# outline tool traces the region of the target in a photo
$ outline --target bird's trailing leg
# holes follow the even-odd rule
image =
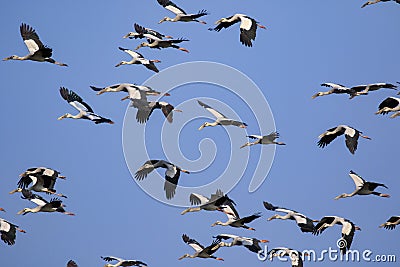
[[[365,135],[362,135],[360,132],[359,136],[360,134],[360,137],[370,140],[371,140],[371,138]]]
[[[266,26],[260,25],[262,24],[257,24],[258,27],[263,29],[267,29]]]
[[[398,112],[394,113],[394,114],[389,117],[391,118],[397,118],[395,117],[400,116],[400,112]]]
[[[71,212],[62,212],[65,214],[71,216],[75,216],[75,214]]]
[[[190,53],[188,52],[190,51],[185,48],[179,47],[178,50],[185,51],[183,52]]]
[[[26,233],[26,231],[22,229],[18,228],[15,229],[22,233]]]

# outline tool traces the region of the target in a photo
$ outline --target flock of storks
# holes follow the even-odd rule
[[[24,215],[28,213],[47,212],[59,212],[73,217],[74,213],[66,211],[61,200],[55,197],[48,201],[36,193],[44,193],[66,198],[63,194],[55,192],[55,182],[66,179],[58,171],[45,167],[33,167],[21,173],[16,189],[9,194],[20,192],[23,198],[37,205],[33,208],[25,208],[17,213]],[[343,255],[349,250],[356,230],[361,229],[348,219],[335,216],[326,216],[319,220],[314,220],[299,212],[289,209],[276,206],[268,202],[263,202],[265,209],[285,215],[276,214],[267,219],[294,220],[302,232],[318,235],[328,228],[337,224],[342,226],[341,238],[344,242],[340,249]],[[125,92],[129,94],[120,100],[130,99],[132,107],[137,109],[136,119],[140,123],[146,123],[155,109],[161,109],[168,122],[173,123],[173,111],[180,111],[167,102],[148,101],[146,96],[157,96],[162,94],[147,86],[134,84],[123,83],[105,87],[90,86],[98,95],[108,92]],[[241,218],[232,200],[219,189],[209,197],[194,193],[190,194],[190,202],[193,206],[186,209],[181,214],[200,211],[217,211],[225,213],[227,217],[227,222],[216,221],[212,226],[218,225],[255,230],[247,225],[262,216],[259,212]],[[251,237],[244,237],[231,234],[218,234],[209,246],[205,247],[184,233],[182,240],[196,251],[193,255],[185,254],[178,259],[198,257],[224,260],[213,255],[220,247],[243,246],[251,252],[264,256],[264,249],[259,245],[270,241]],[[33,28],[23,22],[20,27],[21,36],[30,53],[23,57],[13,55],[3,60],[29,60],[41,62],[47,62],[61,66],[67,66],[67,64],[56,61],[52,58],[52,49],[44,45]],[[135,23],[134,28],[135,32],[130,32],[122,38],[139,39],[146,39],[147,42],[140,43],[135,50],[145,47],[157,49],[172,48],[187,52],[188,50],[177,45],[190,40],[180,38],[176,39]],[[136,171],[135,178],[140,181],[156,168],[166,168],[164,189],[168,200],[174,197],[181,171],[188,174],[190,172],[164,160],[148,160]],[[237,14],[216,21],[217,27],[208,29],[216,32],[240,22],[240,41],[244,46],[251,47],[256,35],[257,27],[266,29],[254,19],[244,14]],[[66,118],[92,120],[95,124],[104,123],[113,124],[113,121],[96,114],[90,106],[74,91],[61,87],[60,96],[79,112],[76,116],[67,113],[58,118],[58,120]],[[328,130],[319,136],[318,146],[323,148],[340,135],[345,135],[345,144],[353,155],[357,149],[359,137],[371,139],[355,128],[345,125],[339,125]],[[396,85],[389,83],[377,83],[348,87],[334,83],[324,83],[320,86],[329,87],[329,91],[316,93],[312,98],[332,94],[348,94],[350,99],[382,88],[397,89]],[[387,187],[380,183],[366,181],[353,170],[349,174],[355,185],[355,190],[351,193],[340,194],[335,199],[351,197],[355,195],[374,195],[382,197],[391,197],[387,194],[374,191],[378,187]],[[198,18],[208,15],[207,10],[202,10],[197,13],[189,14],[169,0],[157,0],[160,5],[175,14],[174,18],[164,17],[159,23],[166,21],[175,22],[195,22],[207,24]],[[202,124],[199,129],[209,126],[235,126],[246,129],[246,123],[230,119],[215,109],[198,100],[198,104],[216,117],[215,121]],[[136,51],[120,47],[119,49],[127,53],[133,58],[129,61],[122,61],[116,65],[140,64],[153,71],[159,72],[155,64],[160,60],[149,60]],[[0,228],[1,238],[7,245],[14,245],[17,232],[26,232],[16,225],[0,218]],[[285,247],[278,247],[268,251],[269,259],[279,256],[289,256],[293,266],[303,266],[301,252]],[[377,114],[386,114],[393,111],[392,119],[400,115],[400,98],[388,97],[380,103]],[[274,141],[279,137],[279,133],[273,132],[268,135],[248,135],[256,141],[246,143],[239,148],[259,144],[285,145],[285,143]],[[116,262],[115,264],[107,263],[105,267],[124,266],[148,266],[144,262],[137,260],[127,260],[109,256],[100,258],[107,262]],[[394,216],[378,227],[393,229],[400,223],[400,216]],[[375,0],[366,2],[362,7],[381,2],[386,2],[390,0]],[[74,260],[67,262],[67,267],[78,267]],[[394,1],[400,4],[400,0]],[[6,211],[1,207],[0,211]]]

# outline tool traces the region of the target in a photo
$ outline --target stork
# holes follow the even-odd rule
[[[147,177],[148,174],[157,168],[166,168],[165,175],[165,179],[164,190],[166,193],[166,198],[171,199],[174,197],[176,188],[179,180],[180,174],[182,172],[189,174],[190,172],[164,160],[148,160],[141,166],[135,174],[135,178],[140,181]]]
[[[137,260],[126,260],[112,256],[108,256],[106,257],[101,257],[104,261],[109,262],[113,261],[117,261],[117,263],[113,264],[109,263],[105,264],[104,267],[108,267],[129,266],[138,266],[140,267],[147,266],[147,264],[141,261]]]
[[[240,218],[237,214],[236,216],[231,214],[226,214],[228,218],[228,221],[225,222],[217,221],[211,225],[213,227],[217,225],[225,226],[229,226],[237,228],[242,228],[255,231],[255,229],[246,225],[246,223],[249,223],[256,219],[261,217],[261,213],[256,213],[254,214],[246,217]]]
[[[172,39],[172,36],[170,36],[162,34],[159,32],[149,28],[146,28],[136,23],[134,23],[134,28],[135,32],[130,32],[127,34],[123,36],[123,38],[136,39],[144,39],[142,38],[150,39],[155,37],[159,39],[163,39],[164,38],[168,39]]]
[[[268,144],[283,145],[287,145],[285,144],[286,143],[274,141],[278,138],[279,138],[279,133],[277,132],[273,132],[268,135],[264,136],[256,135],[248,135],[247,137],[252,139],[256,139],[256,141],[252,142],[247,142],[239,148],[243,148],[247,146],[250,146],[258,144]]]
[[[370,91],[374,91],[384,88],[390,89],[397,90],[397,86],[390,83],[386,83],[382,82],[384,83],[375,83],[364,85],[358,85],[351,87],[351,91],[352,89],[355,93],[351,98],[355,96],[364,95],[368,95],[369,90]]]
[[[400,216],[393,216],[391,217],[384,223],[379,226],[379,228],[385,227],[383,228],[390,230],[396,229],[395,228],[396,226],[400,224]]]
[[[399,4],[400,4],[400,0],[371,0],[373,1],[368,1],[361,6],[361,8],[363,8],[369,5],[375,4],[381,2],[385,2],[394,1]]]
[[[195,240],[190,238],[185,234],[183,234],[182,237],[183,241],[191,247],[196,251],[193,255],[187,254],[185,254],[178,259],[180,260],[184,258],[197,258],[195,257],[202,258],[214,258],[212,259],[223,261],[223,259],[221,258],[216,257],[211,254],[213,254],[218,250],[220,246],[219,247],[220,241],[218,240],[214,240],[210,246],[205,247]]]
[[[16,231],[23,232],[21,233],[26,233],[26,231],[21,229],[16,225],[9,222],[4,219],[0,218],[0,228],[1,240],[5,241],[3,242],[9,245],[14,245],[15,243],[16,235]]]
[[[329,129],[325,132],[323,133],[319,136],[320,140],[317,143],[319,147],[323,148],[332,142],[335,138],[344,134],[345,136],[345,143],[347,147],[352,154],[354,154],[357,149],[359,136],[360,137],[371,140],[371,138],[362,134],[362,132],[356,129],[346,125],[339,125],[339,126]]]
[[[49,176],[54,178],[65,179],[66,179],[66,177],[61,175],[59,171],[46,167],[34,167],[27,169],[27,170],[19,175],[21,177],[31,175],[36,175]]]
[[[215,238],[220,241],[221,241],[219,245],[221,247],[242,246],[246,247],[249,251],[259,254],[263,257],[263,250],[260,246],[260,243],[266,243],[270,241],[264,239],[260,239],[262,240],[255,238],[243,237],[230,234],[220,234],[215,237]],[[232,239],[232,241],[230,242],[222,242],[222,240],[229,240],[227,239]]]
[[[173,111],[178,112],[182,112],[182,110],[177,109],[171,104],[167,102],[161,101],[153,101],[151,102],[143,101],[143,99],[138,100],[136,99],[131,99],[131,106],[137,108],[138,110],[136,116],[137,121],[140,123],[146,123],[155,109],[160,109],[166,118],[169,123],[173,123]]]
[[[333,94],[349,94],[351,99],[352,98],[353,98],[356,93],[355,90],[352,89],[343,85],[335,83],[328,82],[326,83],[322,83],[321,86],[332,88],[328,91],[324,92],[318,92],[312,96],[312,99],[315,99],[316,97],[328,95]]]
[[[266,30],[266,27],[260,24],[254,19],[246,15],[242,14],[234,14],[234,15],[226,18],[222,18],[214,23],[218,25],[214,28],[209,28],[210,31],[215,31],[219,32],[222,28],[227,28],[239,22],[240,22],[240,42],[244,45],[248,47],[252,47],[252,40],[255,40],[256,36],[256,31],[258,27]]]
[[[159,4],[176,15],[174,18],[166,17],[159,21],[159,25],[165,21],[176,22],[180,21],[181,22],[193,22],[191,21],[197,22],[203,24],[207,24],[205,23],[207,22],[197,19],[201,17],[210,14],[205,10],[204,9],[195,14],[187,14],[184,10],[180,8],[170,0],[157,0]]]
[[[34,29],[30,26],[24,23],[20,24],[20,33],[23,40],[29,51],[28,55],[21,57],[22,56],[13,55],[9,57],[3,59],[4,61],[11,60],[30,60],[40,62],[47,62],[61,66],[67,66],[67,64],[55,61],[52,57],[52,49],[44,45],[40,40],[38,35]]]
[[[229,119],[224,115],[223,114],[204,103],[198,100],[198,104],[204,108],[217,118],[216,119],[213,123],[207,122],[200,126],[198,130],[202,130],[205,127],[209,126],[213,127],[219,125],[228,126],[226,125],[231,125],[236,126],[242,128],[246,128],[247,124],[243,122],[240,122],[235,120]]]
[[[93,121],[96,124],[105,123],[114,124],[114,122],[109,119],[100,116],[94,113],[93,109],[86,103],[83,100],[83,99],[74,92],[64,87],[60,87],[60,94],[64,100],[65,100],[73,107],[79,111],[80,112],[76,115],[72,115],[68,113],[64,115],[59,117],[58,120],[61,120],[66,118],[77,119],[85,119]]]
[[[182,39],[184,38],[178,39],[162,40],[157,38],[153,38],[150,42],[143,42],[139,45],[137,46],[135,50],[137,50],[141,48],[142,47],[147,47],[156,49],[169,48],[173,48],[189,53],[189,50],[185,48],[178,46],[177,44],[187,41],[190,41],[187,39]]]
[[[107,92],[127,92],[128,94],[129,95],[121,99],[121,101],[128,99],[132,99],[137,98],[139,94],[140,96],[140,91],[143,91],[147,95],[157,96],[161,94],[161,92],[155,90],[148,86],[128,83],[120,83],[122,84],[117,84],[105,87],[99,88],[101,87],[90,86],[92,90],[97,91],[97,95],[100,95]],[[164,96],[169,96],[170,94],[165,92]]]
[[[132,50],[120,47],[119,48],[120,50],[125,52],[131,56],[133,58],[129,61],[122,61],[115,66],[116,67],[118,67],[122,65],[139,64],[144,65],[146,68],[155,72],[158,73],[159,71],[155,65],[154,63],[158,63],[162,61],[158,60],[151,60],[145,59],[143,55],[137,52],[132,51]]]
[[[400,115],[400,98],[394,97],[388,97],[379,104],[378,111],[374,114],[388,114],[389,112],[393,112],[395,113],[391,115],[390,118],[394,118]]]
[[[369,194],[375,195],[381,197],[389,198],[390,196],[391,195],[381,193],[374,191],[377,187],[381,186],[387,188],[387,186],[383,184],[380,183],[370,182],[365,181],[362,177],[353,171],[351,170],[349,174],[349,175],[352,179],[355,185],[355,190],[351,193],[350,194],[344,193],[334,198],[337,200],[341,198],[345,198],[354,196],[355,195],[371,195]]]

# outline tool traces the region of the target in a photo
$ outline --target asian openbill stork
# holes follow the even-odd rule
[[[158,73],[159,71],[155,65],[154,63],[158,63],[162,61],[158,60],[151,60],[145,59],[143,55],[137,52],[132,51],[132,50],[120,47],[119,48],[120,50],[125,52],[131,56],[133,58],[129,61],[122,61],[115,66],[116,67],[118,67],[122,65],[139,64],[144,65],[146,68],[155,72]]]
[[[400,4],[400,0],[371,0],[373,1],[369,1],[365,3],[360,7],[363,8],[369,5],[375,4],[381,2],[386,2],[393,1],[399,4]]]
[[[206,10],[202,10],[200,11],[196,14],[187,14],[184,10],[180,8],[170,0],[157,0],[159,4],[176,15],[174,18],[166,17],[159,21],[159,24],[164,22],[165,21],[176,22],[180,21],[181,22],[193,22],[191,21],[197,22],[202,24],[206,24],[206,22],[197,19],[201,17],[209,14]]]
[[[341,217],[335,216],[324,216],[315,227],[315,230],[313,234],[316,235],[320,234],[326,229],[335,225],[335,224],[342,225],[342,236],[340,240],[339,240],[337,244],[342,254],[345,254],[348,249],[350,249],[353,240],[354,234],[356,230],[361,230],[360,227],[354,225],[354,223],[347,219]]]
[[[235,235],[229,234],[220,234],[215,237],[215,238],[220,241],[221,241],[219,245],[221,247],[242,246],[246,247],[249,251],[256,253],[257,253],[263,256],[263,250],[260,246],[260,243],[266,243],[270,241],[264,239],[260,239],[262,240],[255,238],[243,237]],[[232,241],[230,242],[224,242],[221,240],[229,240],[227,239],[232,239]]]
[[[155,37],[159,39],[163,39],[164,38],[168,39],[172,39],[172,36],[170,36],[162,34],[159,32],[149,28],[146,28],[136,23],[134,23],[134,28],[135,32],[130,32],[124,36],[123,37],[123,38],[136,39],[141,39],[145,38],[149,40],[150,39]]]
[[[77,263],[75,261],[71,260],[69,260],[67,264],[67,267],[78,267]]]
[[[108,267],[129,266],[147,266],[147,264],[141,261],[137,260],[126,260],[112,256],[108,256],[106,257],[100,257],[105,261],[109,262],[113,261],[117,261],[117,263],[113,264],[109,263],[105,264],[104,267]]]
[[[153,38],[152,40],[151,38],[151,42],[142,42],[141,44],[137,46],[135,50],[137,50],[141,48],[142,47],[147,47],[156,49],[169,48],[173,48],[189,53],[189,50],[185,48],[178,46],[177,44],[187,41],[189,41],[188,39],[184,39],[182,38],[178,39],[162,40],[157,38]]]
[[[211,225],[212,227],[218,225],[225,226],[229,226],[237,228],[242,228],[255,231],[255,229],[246,225],[246,223],[249,223],[256,219],[261,217],[261,213],[256,213],[252,215],[246,217],[240,218],[236,213],[236,216],[229,213],[225,215],[227,215],[228,219],[226,222],[217,221]]]
[[[196,251],[193,255],[187,254],[185,254],[178,259],[180,260],[184,258],[197,258],[195,257],[202,258],[214,258],[212,259],[223,261],[223,259],[221,258],[216,257],[211,254],[213,254],[218,250],[220,246],[219,247],[220,242],[218,239],[214,240],[210,246],[205,247],[195,240],[190,238],[185,234],[183,234],[182,237],[183,241],[191,247]]]
[[[355,95],[351,97],[362,95],[368,95],[369,90],[370,91],[374,91],[378,90],[382,88],[397,90],[397,86],[390,83],[371,83],[373,84],[362,85],[358,85],[351,87],[351,91],[352,89],[355,93]]]
[[[388,97],[379,104],[378,111],[374,114],[387,114],[390,112],[395,112],[389,117],[394,118],[400,115],[400,98],[394,97]]]
[[[316,97],[328,95],[333,94],[348,94],[350,95],[350,99],[351,98],[355,97],[356,91],[350,88],[340,84],[327,82],[328,83],[322,83],[321,86],[332,88],[328,91],[322,92],[318,92],[312,96],[312,99],[315,99]]]
[[[14,245],[15,243],[16,235],[16,231],[23,232],[21,233],[26,233],[26,231],[19,228],[18,226],[11,223],[1,218],[0,219],[0,228],[1,240],[5,241],[3,242],[9,245]]]
[[[274,141],[278,138],[279,138],[279,133],[277,132],[273,132],[268,135],[264,136],[256,135],[248,135],[247,137],[252,139],[256,139],[256,141],[252,142],[247,142],[239,148],[243,148],[247,146],[250,146],[258,144],[270,144],[283,145],[287,145],[285,144],[286,143]]]
[[[266,220],[270,221],[274,219],[288,220],[295,220],[298,226],[302,232],[314,232],[315,228],[313,221],[314,222],[318,222],[307,217],[307,216],[296,211],[280,207],[274,206],[270,203],[264,201],[263,203],[265,208],[268,210],[273,211],[287,213],[283,216],[276,214]]]
[[[146,123],[155,109],[160,109],[166,118],[169,123],[173,123],[173,111],[178,112],[182,112],[182,110],[177,109],[176,110],[174,106],[167,102],[161,101],[157,101],[147,102],[147,101],[142,95],[140,99],[132,99],[131,97],[131,106],[137,108],[138,110],[136,116],[137,121],[140,123]]]
[[[54,194],[58,196],[66,198],[66,196],[62,194],[56,192],[54,188],[57,178],[61,178],[57,175],[50,175],[46,175],[45,172],[41,173],[33,171],[31,175],[29,170],[21,174],[21,177],[17,184],[18,188],[8,193],[13,194],[17,192],[22,192],[22,189],[26,189],[37,192],[44,192],[48,194]],[[40,168],[31,168],[34,169],[42,169]]]
[[[303,256],[301,252],[290,248],[284,247],[277,247],[268,251],[269,259],[270,260],[272,261],[274,257],[278,257],[289,256],[290,260],[291,258],[291,263],[292,267],[303,267],[303,261],[302,256]],[[304,256],[308,256],[308,253],[304,253]]]
[[[50,202],[47,201],[40,196],[36,194],[34,194],[29,190],[24,189],[22,190],[22,194],[23,196],[21,198],[29,200],[37,205],[35,208],[25,208],[17,213],[17,214],[21,215],[20,214],[24,215],[28,213],[47,212],[59,212],[68,215],[73,216],[76,214],[69,212],[65,211],[64,206],[61,200],[57,198],[54,198],[50,200]]]
[[[387,186],[383,184],[380,183],[370,182],[365,181],[362,177],[353,171],[351,170],[349,174],[349,175],[352,179],[355,185],[355,190],[351,193],[350,194],[344,193],[334,198],[337,200],[341,198],[345,198],[354,196],[355,195],[370,195],[370,194],[382,197],[386,197],[386,198],[390,197],[390,195],[381,193],[374,191],[377,187],[381,186],[387,188]]]
[[[222,28],[227,28],[239,22],[240,22],[240,42],[244,45],[248,47],[252,47],[252,40],[255,40],[256,36],[256,31],[258,27],[266,30],[266,26],[260,25],[255,19],[243,14],[236,14],[226,18],[222,18],[214,23],[218,25],[214,28],[209,28],[209,30],[219,32]]]
[[[157,168],[166,168],[165,175],[165,179],[164,190],[166,193],[166,199],[170,199],[174,197],[176,188],[178,183],[181,171],[189,174],[190,172],[164,160],[148,160],[141,166],[135,174],[135,178],[140,181],[147,177],[148,174]]]
[[[323,148],[332,142],[335,138],[344,134],[345,136],[345,143],[347,147],[352,154],[354,154],[357,149],[359,136],[360,137],[371,140],[371,138],[362,134],[362,132],[356,129],[346,125],[339,125],[339,126],[329,129],[318,137],[320,139],[317,143],[319,147]]]
[[[384,223],[379,226],[379,228],[385,227],[383,228],[390,230],[391,230],[395,229],[396,225],[399,225],[400,223],[400,216],[393,216],[391,217]]]
[[[30,26],[24,23],[20,24],[20,33],[23,40],[29,51],[28,55],[22,57],[15,55],[2,59],[5,60],[29,60],[41,62],[47,62],[55,64],[61,66],[67,66],[67,64],[58,62],[51,58],[52,54],[52,49],[46,46],[40,41],[39,37],[34,29]]]
[[[219,211],[226,212],[230,212],[226,208],[226,206],[230,205],[234,209],[236,209],[232,206],[237,204],[231,199],[219,189],[218,189],[215,194],[211,194],[211,195],[210,199],[202,195],[195,193],[190,194],[190,201],[192,205],[197,205],[197,207],[190,207],[180,213],[183,215],[189,212],[196,212],[201,210],[212,211],[218,210]],[[234,213],[231,214],[234,215]]]
[[[236,126],[242,128],[246,128],[247,124],[243,122],[240,122],[235,120],[229,119],[224,115],[223,114],[204,103],[198,100],[198,104],[204,108],[217,118],[216,119],[213,123],[207,122],[200,126],[198,130],[202,130],[204,127],[221,125],[226,126],[231,125]]]
[[[129,95],[121,99],[121,101],[128,99],[133,99],[138,97],[138,94],[140,97],[140,91],[144,91],[146,95],[151,95],[156,96],[161,94],[161,92],[155,90],[148,86],[128,83],[120,83],[122,84],[117,84],[105,87],[99,88],[101,87],[90,86],[92,90],[97,91],[97,95],[100,95],[107,92],[127,92],[128,94]],[[170,94],[165,92],[164,96],[169,96]]]
[[[85,119],[93,121],[96,124],[105,123],[114,124],[114,122],[109,119],[100,116],[94,113],[93,109],[86,103],[83,100],[80,96],[79,96],[73,91],[63,87],[60,87],[60,94],[64,100],[65,100],[73,107],[79,111],[80,112],[76,115],[72,115],[68,113],[64,115],[59,117],[58,120],[61,120],[66,118],[77,119]]]
[[[31,175],[39,175],[48,176],[61,179],[66,179],[66,177],[59,174],[62,174],[58,171],[47,167],[34,167],[27,169],[27,170],[19,175],[21,177]]]

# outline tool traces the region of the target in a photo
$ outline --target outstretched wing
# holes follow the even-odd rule
[[[63,98],[65,100],[72,106],[79,111],[90,112],[94,112],[90,106],[86,103],[84,102],[82,98],[73,91],[68,89],[64,87],[60,87],[60,94]]]
[[[203,107],[212,114],[218,119],[219,118],[226,118],[226,116],[216,110],[204,103],[198,100],[199,105]]]
[[[20,33],[22,38],[30,53],[31,54],[33,54],[40,49],[46,48],[45,47],[40,40],[39,37],[34,29],[28,25],[24,23],[22,23],[20,27]]]
[[[186,12],[171,1],[169,0],[157,0],[159,4],[163,6],[166,9],[172,12],[177,15],[180,14],[186,14]]]
[[[154,170],[154,164],[155,164],[160,161],[158,160],[148,160],[141,166],[135,174],[135,178],[138,180],[143,180],[148,174]]]
[[[200,243],[195,240],[190,238],[185,234],[183,234],[182,237],[183,241],[190,246],[197,252],[199,252],[203,250],[204,248]]]

